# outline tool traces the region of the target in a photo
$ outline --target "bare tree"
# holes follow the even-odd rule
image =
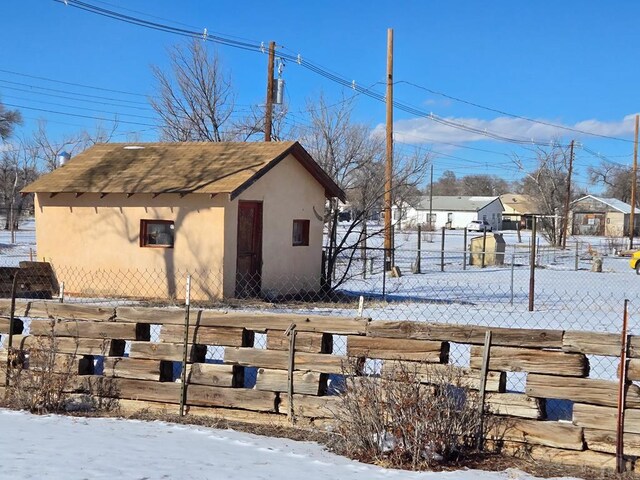
[[[250,141],[254,139],[260,141],[264,139],[265,123],[265,114],[264,107],[256,106],[252,106],[249,114],[234,123],[233,128],[232,137],[239,141]],[[272,117],[271,138],[274,141],[282,141],[296,137],[294,133],[287,122],[288,106],[285,104],[279,106],[275,106]]]
[[[48,126],[45,120],[38,121],[38,127],[30,139],[23,140],[21,148],[26,148],[25,145],[29,146],[28,148],[35,151],[35,156],[39,165],[46,171],[52,171],[58,168],[58,155],[64,151],[72,155],[85,149],[97,143],[105,143],[110,141],[113,137],[118,127],[117,119],[108,125],[101,123],[96,124],[93,131],[85,130],[69,134],[63,135],[56,140],[52,138],[48,130]]]
[[[29,183],[37,178],[37,171],[36,167],[37,155],[37,147],[33,144],[28,144],[24,142],[20,142],[19,148],[4,152],[0,158],[0,194],[6,215],[4,229],[7,230],[16,230],[19,226],[19,221],[25,209],[29,208],[32,204],[32,200],[31,196],[25,196],[20,194],[20,190]]]
[[[461,187],[459,181],[456,176],[454,172],[450,170],[445,170],[442,174],[440,178],[433,184],[433,195],[442,195],[446,196],[459,195],[461,194]]]
[[[367,240],[383,232],[383,227],[367,229],[367,220],[381,211],[385,191],[384,172],[384,139],[374,134],[372,129],[367,126],[353,122],[351,116],[353,105],[351,100],[344,99],[333,105],[329,105],[323,95],[316,103],[308,105],[312,124],[303,136],[303,142],[315,159],[346,193],[351,215],[349,221],[341,226],[338,234],[340,208],[336,200],[330,202],[326,215],[328,230],[324,270],[325,290],[335,289],[352,275],[351,267],[359,252],[366,252]],[[394,192],[398,200],[423,180],[428,163],[423,156],[397,156],[394,160]],[[338,260],[344,265],[340,273],[333,278]]]
[[[604,186],[604,196],[616,198],[627,203],[631,202],[631,187],[633,172],[633,168],[604,161],[597,166],[592,166],[588,168],[589,180],[591,184]]]
[[[476,195],[481,196],[497,196],[508,192],[510,189],[509,183],[503,179],[495,175],[475,174],[477,175],[467,175],[461,178],[461,194],[467,196],[472,196]]]
[[[15,110],[8,110],[0,101],[0,140],[4,141],[12,135],[14,130],[15,126],[22,123],[22,117],[19,111]]]
[[[537,160],[537,165],[535,169],[526,173],[519,186],[520,193],[531,196],[535,201],[538,212],[543,215],[540,224],[540,229],[545,238],[553,245],[559,245],[561,241],[561,224],[560,217],[563,213],[563,208],[566,198],[568,174],[569,156],[568,148],[555,143],[550,149],[536,147],[533,151]],[[517,155],[513,155],[514,161],[519,168],[524,170],[523,159]]]
[[[176,46],[169,51],[170,71],[165,72],[157,66],[152,66],[153,73],[158,83],[157,94],[149,99],[151,105],[161,119],[162,138],[167,141],[222,141],[229,138],[231,127],[231,117],[233,112],[235,95],[232,86],[230,76],[224,72],[221,60],[216,51],[209,52],[205,43],[199,40],[194,40],[186,46]]]

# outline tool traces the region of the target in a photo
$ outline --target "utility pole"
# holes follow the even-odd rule
[[[275,42],[271,41],[269,45],[268,60],[267,87],[265,117],[265,142],[271,142],[273,107],[274,64],[275,48]]]
[[[635,134],[634,147],[633,168],[632,173],[631,196],[631,207],[629,225],[629,249],[633,248],[634,233],[635,225],[635,210],[636,200],[637,178],[637,163],[638,147],[639,115],[636,115],[635,120]]]
[[[429,216],[428,220],[429,228],[430,231],[435,229],[435,226],[432,225],[432,210],[433,188],[433,164],[432,162],[430,169],[430,180],[429,201]]]
[[[561,234],[562,242],[562,248],[565,249],[566,247],[566,238],[568,235],[569,227],[568,223],[569,219],[569,212],[571,192],[571,184],[572,170],[574,155],[574,140],[572,140],[570,145],[570,149],[569,166],[567,180],[567,188],[564,209],[564,219],[562,223],[563,226]]]
[[[393,158],[393,29],[388,29],[387,62],[387,78],[386,101],[386,155],[385,178],[384,208],[385,218],[385,236],[384,240],[385,258],[385,272],[391,270],[391,254],[392,244],[391,233],[392,235],[391,220],[392,186]]]

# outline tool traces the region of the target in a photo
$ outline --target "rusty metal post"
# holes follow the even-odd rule
[[[441,238],[440,267],[440,271],[444,273],[445,252],[445,227],[442,227],[441,232]]]
[[[628,306],[629,300],[625,298],[624,305],[623,320],[621,342],[620,367],[619,383],[617,407],[616,453],[616,467],[617,473],[623,473],[625,465],[624,464],[624,415],[626,395],[627,379],[627,365],[628,337],[627,333],[628,327]]]
[[[530,259],[530,267],[529,290],[529,299],[528,310],[533,312],[534,308],[535,282],[536,254],[536,246],[537,224],[537,219],[534,215],[532,222],[531,252]]]

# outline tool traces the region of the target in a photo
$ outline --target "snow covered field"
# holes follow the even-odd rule
[[[32,479],[64,480],[97,479],[147,480],[164,479],[217,479],[236,480],[253,479],[357,480],[393,479],[398,480],[527,480],[536,478],[516,470],[495,473],[472,470],[437,473],[428,472],[420,473],[386,469],[360,463],[329,453],[319,444],[260,436],[228,430],[128,420],[55,416],[35,416],[21,412],[0,410],[0,461],[2,478],[15,480]]]

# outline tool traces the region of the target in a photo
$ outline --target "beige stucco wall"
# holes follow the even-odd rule
[[[302,291],[315,291],[319,290],[322,256],[323,226],[323,218],[325,203],[324,189],[293,156],[289,155],[257,182],[241,194],[238,199],[228,205],[225,220],[225,271],[232,274],[225,276],[225,292],[232,292],[235,284],[237,233],[237,216],[238,200],[263,202],[263,244],[262,289],[263,293],[281,294]],[[293,219],[310,219],[309,238],[309,246],[292,246]]]
[[[605,235],[608,236],[620,237],[624,235],[624,221],[625,215],[621,212],[607,212],[606,216],[605,225]]]
[[[110,194],[103,198],[96,194],[85,194],[77,198],[72,194],[59,194],[52,198],[47,194],[37,194],[35,200],[37,259],[53,262],[67,291],[89,295],[110,293],[125,296],[172,296],[184,298],[186,272],[193,274],[194,297],[207,293],[220,296],[224,247],[224,199],[205,195],[188,195],[182,198],[177,194],[164,194],[154,198],[150,195],[137,194],[128,198],[123,194]],[[175,248],[142,248],[139,243],[140,219],[174,220],[175,224]]]
[[[162,194],[155,198],[149,194],[136,194],[128,198],[123,194],[110,194],[101,199],[99,194],[58,194],[52,198],[46,193],[36,195],[36,238],[38,259],[52,262],[67,292],[88,295],[117,295],[125,297],[184,297],[186,274],[192,274],[192,299],[203,299],[233,296],[235,290],[237,223],[238,200],[259,201],[263,203],[262,289],[266,293],[318,290],[320,281],[323,224],[322,217],[325,202],[324,189],[293,156],[288,156],[231,202],[228,194],[215,195],[191,194],[182,198],[177,194]],[[175,224],[175,248],[142,248],[139,243],[140,219],[174,220]],[[292,247],[293,219],[310,219],[309,246]]]

